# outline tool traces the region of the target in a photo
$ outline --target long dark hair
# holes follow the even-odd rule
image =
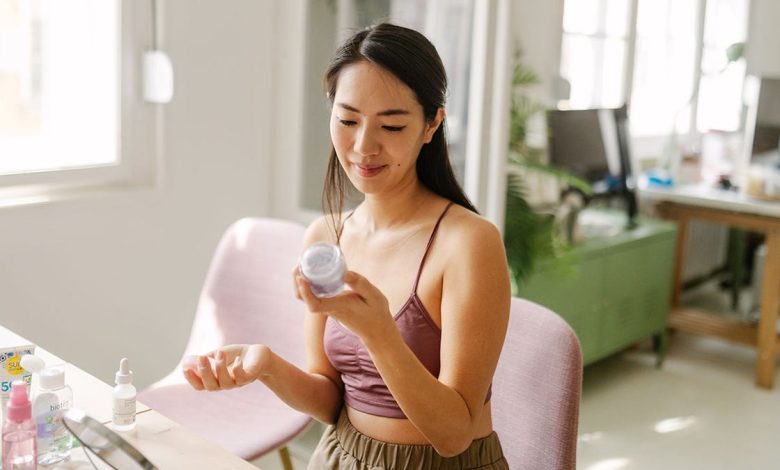
[[[324,76],[324,86],[332,106],[340,73],[343,68],[361,61],[366,61],[377,65],[393,74],[411,89],[422,106],[425,119],[429,122],[435,119],[438,109],[444,106],[447,87],[447,80],[444,66],[433,44],[422,34],[414,30],[387,23],[383,23],[363,30],[348,39],[336,52]],[[417,176],[423,184],[435,193],[474,212],[478,213],[461,188],[451,167],[445,133],[445,124],[443,120],[429,143],[423,145],[416,161]],[[335,150],[331,145],[323,192],[323,210],[334,218],[334,227],[340,227],[345,195],[352,186],[339,162]]]

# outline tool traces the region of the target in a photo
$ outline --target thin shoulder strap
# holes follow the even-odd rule
[[[337,237],[336,242],[337,240],[337,245],[340,246],[340,241],[346,221],[354,214],[354,210],[352,210],[344,219],[341,223],[340,226],[337,231]]]
[[[449,209],[454,203],[450,201],[442,213],[439,217],[434,227],[430,237],[424,254],[422,258],[419,266],[418,271],[412,292],[416,293],[418,285],[421,275],[424,264],[429,252],[436,234],[439,226],[442,220]]]

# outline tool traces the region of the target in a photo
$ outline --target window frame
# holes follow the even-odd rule
[[[118,48],[119,60],[119,128],[117,134],[118,161],[114,164],[23,172],[14,174],[0,175],[0,207],[9,207],[77,198],[134,188],[152,188],[158,186],[160,181],[160,156],[162,152],[163,118],[161,106],[144,103],[141,95],[142,54],[151,42],[153,30],[152,2],[134,2],[120,1],[119,21],[120,35]]]

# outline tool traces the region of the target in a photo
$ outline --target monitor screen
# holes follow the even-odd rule
[[[744,96],[747,107],[745,130],[746,154],[748,163],[753,162],[761,163],[762,159],[776,159],[780,142],[780,79],[750,76],[746,79]]]
[[[613,200],[615,195],[624,202],[628,217],[629,226],[633,227],[637,208],[634,182],[631,167],[629,125],[626,105],[616,109],[552,110],[547,111],[550,164],[566,171],[590,183],[595,196],[604,196],[609,200]]]
[[[548,123],[550,164],[567,171],[583,179],[591,184],[595,193],[607,193],[620,191],[623,187],[621,144],[619,135],[618,113],[619,109],[588,109],[584,110],[550,110],[547,114]]]

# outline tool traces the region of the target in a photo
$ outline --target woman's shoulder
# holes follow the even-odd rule
[[[506,256],[501,232],[492,222],[478,214],[460,205],[453,205],[443,219],[437,234],[436,242],[440,253],[445,253],[444,266],[445,270],[459,266],[471,269],[493,269],[488,266],[506,263]]]
[[[442,237],[450,243],[461,245],[468,245],[489,243],[493,244],[497,243],[502,244],[500,231],[492,222],[478,214],[464,207],[454,203],[449,209],[447,215],[442,219],[441,226]]]
[[[337,224],[344,221],[348,214],[349,213],[343,213],[340,218],[329,214],[321,215],[311,222],[307,228],[304,240],[307,246],[315,242],[324,241],[332,243],[337,243]]]
[[[487,292],[491,295],[508,296],[510,291],[505,248],[500,230],[489,220],[461,206],[454,206],[442,221],[436,243],[440,243],[438,249],[442,275],[448,279],[449,291],[451,295],[453,289],[464,295],[481,295]],[[481,285],[480,289],[474,289],[475,282]]]

